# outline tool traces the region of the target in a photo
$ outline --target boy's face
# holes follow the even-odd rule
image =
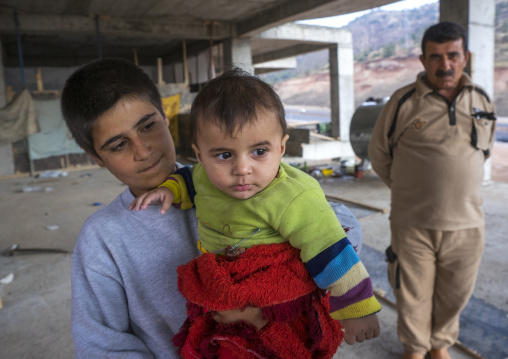
[[[160,113],[154,105],[145,100],[120,100],[117,105],[99,118],[93,132],[94,147],[100,158],[91,155],[101,167],[106,167],[114,176],[127,185],[135,196],[155,188],[162,183],[169,174],[175,170],[176,155],[173,141],[168,128],[168,119]]]
[[[283,136],[279,123],[274,113],[270,112],[258,112],[257,119],[246,125],[232,137],[220,131],[219,127],[207,121],[201,121],[199,125],[199,132],[197,138],[197,144],[192,145],[199,161],[203,166],[212,184],[220,190],[232,197],[240,199],[247,199],[266,188],[277,175],[281,158],[285,151],[285,147],[288,135]]]

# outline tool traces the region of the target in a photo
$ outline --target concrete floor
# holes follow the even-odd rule
[[[0,311],[0,358],[73,358],[73,348],[70,330],[70,272],[71,260],[68,254],[43,254],[19,255],[11,257],[0,256],[0,279],[13,272],[14,278],[11,283],[1,285],[0,290],[4,306]],[[2,220],[0,235],[0,252],[16,243],[22,248],[56,248],[71,250],[84,219],[97,209],[96,203],[108,203],[125,187],[104,169],[94,168],[69,172],[68,176],[50,179],[14,178],[0,180],[0,213]],[[496,183],[482,188],[487,216],[487,243],[477,286],[472,301],[474,305],[468,312],[460,339],[464,345],[478,352],[481,356],[466,352],[458,347],[451,348],[453,359],[472,358],[504,359],[508,357],[507,333],[508,327],[508,263],[506,259],[508,224],[507,217],[508,183]],[[350,208],[360,220],[364,235],[364,246],[361,256],[371,274],[377,293],[391,298],[385,275],[384,251],[389,242],[388,214],[381,214],[362,205],[349,204]],[[399,358],[403,351],[396,337],[396,314],[390,303],[382,300],[383,308],[379,315],[382,331],[380,338],[352,346],[343,345],[334,358]],[[367,172],[362,180],[350,177],[324,179],[321,185],[328,195],[336,196],[379,208],[389,208],[389,191],[374,174]],[[41,192],[22,192],[23,186],[37,186],[53,189]],[[54,230],[48,230],[47,226],[59,226]]]

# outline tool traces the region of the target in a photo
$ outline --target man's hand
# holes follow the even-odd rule
[[[129,205],[129,209],[132,210],[138,211],[141,209],[146,209],[150,203],[154,203],[159,201],[162,202],[161,211],[160,209],[161,214],[166,213],[170,208],[173,201],[174,197],[173,193],[166,187],[161,187],[145,193],[135,198],[133,202]]]
[[[347,344],[352,345],[356,342],[362,343],[365,340],[369,340],[378,337],[380,333],[380,328],[378,319],[376,314],[372,314],[365,317],[360,318],[346,319],[339,321],[345,331],[344,340]]]

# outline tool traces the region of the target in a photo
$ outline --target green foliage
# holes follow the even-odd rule
[[[394,55],[395,53],[396,46],[395,43],[392,42],[387,45],[383,47],[382,51],[383,55],[383,58],[388,58]]]
[[[501,30],[503,33],[507,33],[508,31],[508,19],[505,19],[502,24],[501,29]]]

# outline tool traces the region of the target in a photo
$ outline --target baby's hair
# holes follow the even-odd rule
[[[204,121],[209,121],[218,126],[223,133],[233,137],[244,125],[256,120],[260,111],[274,112],[281,128],[282,135],[287,134],[287,126],[284,107],[278,95],[271,86],[255,76],[238,68],[234,68],[213,79],[206,84],[193,101],[190,114],[189,129],[191,143],[196,144],[199,128],[199,122]]]

